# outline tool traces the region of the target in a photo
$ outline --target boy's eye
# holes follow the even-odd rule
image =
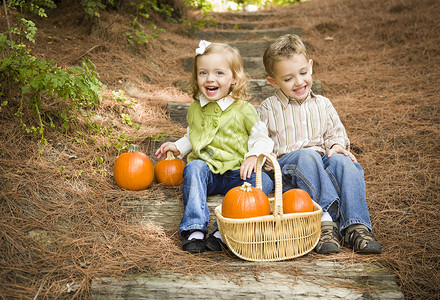
[[[287,82],[291,80],[293,78],[288,78],[284,79],[285,82]]]

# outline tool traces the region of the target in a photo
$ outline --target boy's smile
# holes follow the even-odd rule
[[[206,55],[202,55],[197,58],[197,81],[200,90],[209,101],[216,101],[228,95],[230,91],[231,85],[235,83],[232,72],[230,68],[227,60],[224,55],[213,53]]]
[[[310,92],[313,83],[312,76],[312,69],[313,61],[311,60],[307,61],[307,58],[302,54],[296,54],[291,57],[283,59],[275,63],[274,68],[275,74],[275,78],[269,77],[267,79],[270,84],[276,88],[281,88],[284,93],[291,98],[296,100],[302,103],[306,100]]]

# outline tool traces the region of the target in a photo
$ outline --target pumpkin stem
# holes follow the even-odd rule
[[[175,157],[172,152],[173,151],[167,151],[167,155],[166,160],[174,160],[175,158]]]
[[[245,192],[250,192],[252,191],[252,187],[250,183],[246,182],[244,182],[242,186],[239,189]]]
[[[130,144],[129,147],[128,152],[139,152],[139,146],[135,144]]]

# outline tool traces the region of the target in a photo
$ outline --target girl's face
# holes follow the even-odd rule
[[[275,78],[269,77],[267,79],[271,85],[277,88],[281,88],[286,95],[300,102],[301,103],[306,100],[310,92],[313,83],[312,76],[312,69],[313,61],[309,60],[302,54],[295,54],[294,56],[282,60],[275,63],[274,68]]]
[[[197,58],[197,80],[198,86],[202,94],[210,101],[216,101],[228,95],[232,86],[236,81],[229,66],[229,64],[225,56],[217,53],[210,53],[212,54],[202,55]]]

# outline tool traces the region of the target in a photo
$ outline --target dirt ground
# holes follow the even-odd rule
[[[439,87],[440,83],[440,24],[438,20],[439,0],[311,0],[295,6],[271,9],[280,14],[275,22],[259,22],[259,28],[296,26],[303,29],[302,37],[307,41],[314,64],[314,78],[322,81],[325,96],[332,101],[345,125],[352,143],[352,149],[364,169],[367,186],[367,198],[375,236],[383,245],[383,254],[375,256],[356,255],[347,249],[336,255],[322,256],[312,253],[301,259],[316,259],[355,262],[377,261],[391,268],[407,299],[440,299],[440,179],[440,141]],[[8,105],[0,113],[0,269],[0,295],[3,299],[40,297],[45,298],[89,298],[91,279],[104,275],[118,276],[138,272],[225,272],[233,274],[234,270],[223,267],[217,262],[230,259],[227,254],[193,256],[182,252],[176,232],[167,232],[153,225],[140,227],[121,209],[120,202],[134,196],[133,192],[120,191],[112,180],[112,166],[118,154],[115,148],[108,147],[109,138],[89,135],[79,124],[77,129],[85,136],[80,142],[55,132],[45,133],[49,143],[39,157],[39,138],[24,133],[14,115],[19,105],[18,98],[11,98]],[[125,32],[133,16],[102,12],[99,22],[92,22],[83,18],[79,6],[69,1],[62,1],[57,9],[48,13],[48,20],[35,20],[38,28],[36,44],[32,46],[32,55],[53,59],[60,67],[77,66],[82,57],[87,57],[95,64],[102,80],[107,86],[104,98],[94,119],[104,125],[112,124],[124,131],[148,153],[154,152],[152,138],[163,136],[179,137],[185,131],[166,117],[166,102],[191,102],[190,97],[175,86],[175,82],[189,77],[183,71],[181,59],[192,55],[198,41],[183,33],[181,24],[168,24],[156,17],[156,24],[167,31],[144,45],[132,46],[127,43]],[[124,90],[126,96],[137,101],[128,111],[141,126],[139,131],[117,121],[118,115],[126,109],[111,99],[111,91]],[[180,195],[179,189],[167,189],[154,184],[141,195],[155,200]],[[2,33],[6,27],[2,11],[0,26]],[[47,109],[57,110],[57,104],[48,105]],[[32,114],[27,117],[32,122]]]

